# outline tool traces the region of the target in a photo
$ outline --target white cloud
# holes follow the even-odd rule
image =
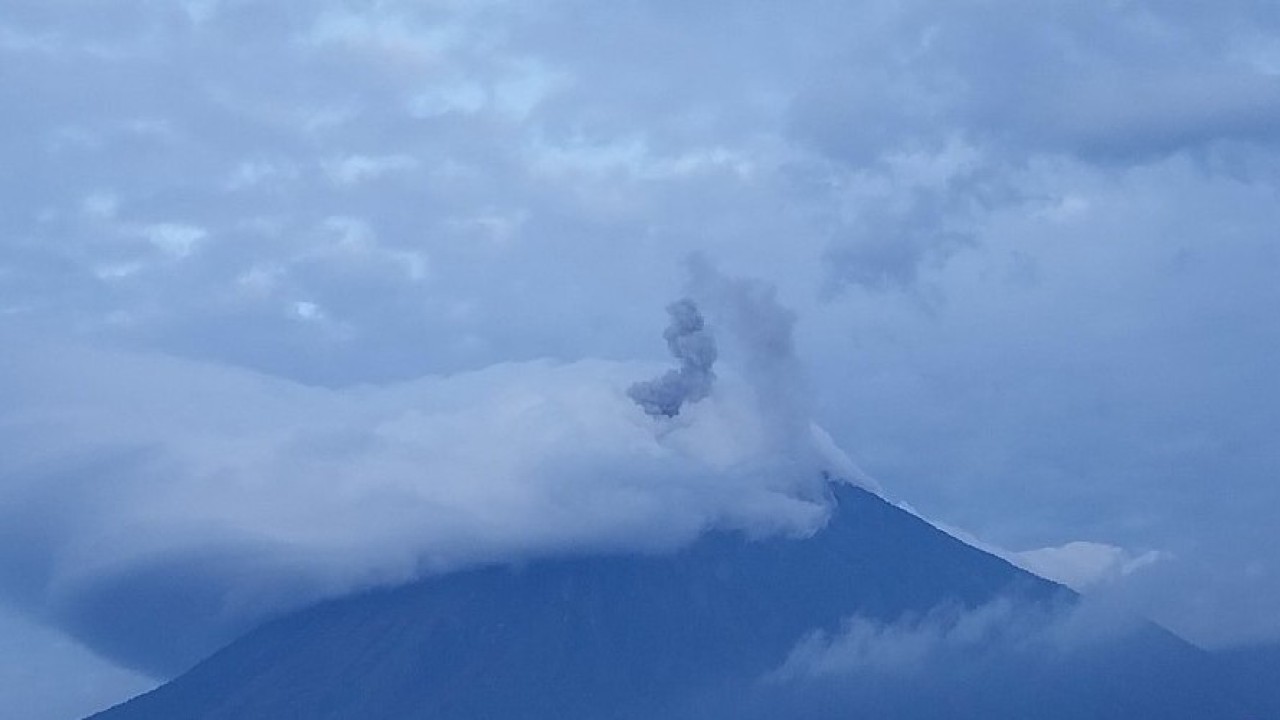
[[[162,253],[174,259],[181,260],[190,257],[208,237],[208,231],[200,227],[182,223],[157,223],[140,227],[138,232],[152,245]]]
[[[293,304],[293,312],[296,317],[304,321],[316,321],[323,320],[325,316],[321,308],[316,303],[307,301],[298,301]]]
[[[1038,656],[1070,654],[1123,636],[1141,627],[1136,618],[1104,606],[1002,597],[973,608],[943,605],[921,616],[905,616],[891,623],[859,616],[848,617],[836,633],[814,632],[802,639],[792,650],[783,664],[768,676],[771,682],[788,682],[807,679],[832,679],[887,675],[922,676],[940,663],[974,662],[976,658],[1002,658],[1007,662],[1022,653]]]
[[[238,163],[225,182],[225,187],[229,190],[237,191],[262,188],[278,183],[289,183],[297,180],[300,174],[297,168],[288,163],[276,162],[265,160],[245,160]]]
[[[374,180],[393,173],[407,171],[415,168],[419,165],[414,158],[406,155],[396,155],[374,156],[355,154],[324,161],[323,166],[325,172],[332,182],[341,185],[353,185]]]
[[[378,58],[389,63],[408,63],[423,65],[436,60],[466,41],[467,37],[463,28],[457,24],[445,23],[433,25],[419,24],[411,12],[396,12],[393,4],[371,11],[323,10],[315,22],[307,39],[320,46],[337,45]]]
[[[1085,591],[1094,586],[1118,580],[1155,563],[1170,559],[1169,554],[1156,550],[1134,553],[1116,546],[1086,541],[1073,541],[1057,547],[1049,547],[1013,553],[1010,559],[1028,571],[1063,584],[1077,591]]]
[[[748,368],[749,383],[725,371],[709,397],[670,419],[648,417],[624,394],[629,384],[653,372],[645,365],[592,360],[501,364],[483,370],[380,387],[327,390],[215,366],[131,353],[31,347],[8,358],[0,381],[9,399],[1,418],[10,431],[0,467],[0,499],[26,549],[0,554],[0,584],[53,622],[65,622],[86,641],[129,662],[168,667],[144,649],[173,630],[172,621],[203,628],[216,640],[271,610],[371,584],[393,583],[461,565],[551,552],[673,547],[713,525],[757,532],[806,532],[826,516],[818,486],[824,471],[839,475],[850,463],[805,416],[775,416],[772,411],[791,392],[775,373],[789,371],[774,360]],[[159,611],[143,638],[121,634],[115,620],[78,624],[109,591]],[[186,607],[165,606],[177,585],[150,586],[149,573],[187,555],[205,559],[187,565]],[[324,309],[308,301],[292,306],[302,320],[324,322]],[[790,352],[774,334],[767,345],[746,344],[744,354]],[[762,294],[741,312],[759,312],[770,299]],[[208,646],[164,648],[184,658]]]

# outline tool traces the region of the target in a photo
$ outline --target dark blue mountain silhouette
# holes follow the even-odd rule
[[[1002,596],[1045,608],[1069,606],[1077,600],[1071,592],[973,548],[861,489],[840,485],[831,490],[836,507],[827,526],[810,538],[749,539],[737,533],[713,532],[675,554],[564,557],[459,572],[405,586],[327,602],[266,623],[159,689],[95,716],[93,720],[216,720],[609,719],[788,717],[1247,718],[1215,684],[1209,656],[1151,625],[1065,659],[1040,659],[1013,651],[935,659],[913,676],[851,677],[813,685],[761,681],[784,662],[799,640],[815,630],[838,632],[843,619],[853,615],[889,622],[941,606],[976,607]]]

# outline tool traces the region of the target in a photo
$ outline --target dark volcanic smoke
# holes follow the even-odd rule
[[[703,316],[694,302],[686,298],[673,303],[667,309],[672,321],[664,332],[670,352],[680,363],[680,367],[667,372],[655,379],[636,383],[628,389],[628,395],[649,415],[655,417],[673,417],[678,415],[683,405],[701,400],[709,395],[715,378],[712,368],[717,358],[717,350],[714,337],[706,326]]]

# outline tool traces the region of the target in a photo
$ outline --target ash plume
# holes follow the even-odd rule
[[[686,298],[673,303],[667,308],[671,321],[664,333],[671,355],[680,362],[680,368],[669,370],[655,379],[636,383],[628,389],[628,396],[649,415],[655,417],[673,417],[678,415],[684,404],[698,401],[708,396],[714,383],[715,375],[712,369],[718,355],[715,340],[695,302]]]

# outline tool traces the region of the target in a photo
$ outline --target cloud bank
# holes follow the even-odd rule
[[[1101,543],[1082,541],[1074,541],[1058,547],[1041,548],[1012,554],[1010,560],[1027,570],[1081,592],[1098,585],[1114,582],[1154,564],[1172,559],[1167,552],[1153,550],[1137,553]]]
[[[1196,717],[1242,711],[1229,700],[1218,698],[1204,658],[1150,625],[1111,605],[1076,598],[1034,599],[1012,592],[980,606],[943,605],[923,614],[888,619],[861,615],[850,616],[837,628],[817,630],[802,638],[778,667],[755,681],[695,699],[678,717],[766,718],[783,716],[812,720],[833,720],[852,717],[937,718],[1039,717],[1044,719]]]
[[[4,452],[0,454],[0,517],[5,535],[0,572],[7,599],[44,616],[99,650],[152,673],[174,672],[267,613],[363,587],[396,583],[478,562],[508,561],[550,553],[669,549],[711,527],[738,528],[757,534],[810,532],[825,519],[821,478],[845,475],[850,464],[805,417],[801,427],[781,424],[769,404],[779,388],[755,385],[753,373],[727,370],[714,387],[704,386],[698,400],[661,424],[633,402],[626,389],[652,366],[599,360],[515,363],[386,386],[327,391],[253,373],[152,355],[74,347],[28,347],[4,359]],[[708,327],[691,302],[674,304],[675,329],[665,335],[679,356],[709,365],[714,356]],[[790,351],[789,341],[764,348],[771,354]],[[763,348],[740,342],[746,358]]]
[[[983,656],[1005,660],[1011,655],[1061,655],[1084,651],[1090,647],[1115,640],[1142,628],[1141,621],[1114,608],[1101,607],[1087,602],[1038,602],[1012,597],[1003,597],[974,608],[943,606],[920,617],[902,617],[891,623],[859,616],[849,617],[836,633],[814,632],[802,639],[784,662],[768,679],[773,682],[784,683],[805,680],[833,680],[858,676],[883,676],[918,677],[928,674],[930,666],[939,662],[955,662],[969,656]]]

